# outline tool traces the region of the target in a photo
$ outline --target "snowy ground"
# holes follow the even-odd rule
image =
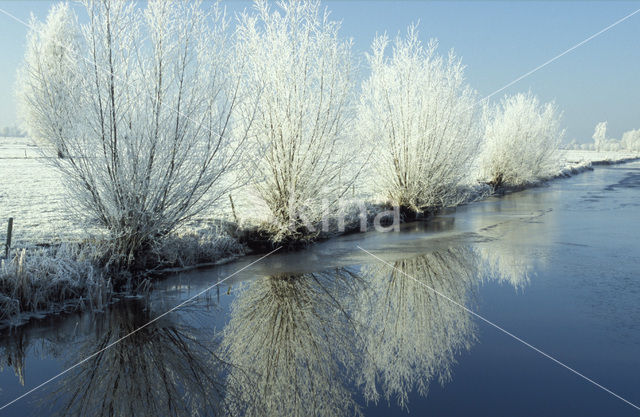
[[[561,169],[557,176],[568,176],[592,169],[594,165],[601,165],[621,163],[634,160],[640,158],[640,154],[626,151],[604,151],[582,150],[560,150]]]
[[[6,222],[9,217],[14,217],[14,233],[13,242],[18,245],[25,243],[50,242],[58,239],[66,240],[78,235],[79,231],[73,220],[69,209],[66,205],[62,184],[58,172],[48,165],[46,159],[41,156],[32,141],[26,138],[0,138],[0,237],[4,243],[6,228]]]
[[[626,151],[604,151],[582,150],[560,150],[561,158],[564,162],[564,166],[569,166],[572,164],[580,164],[589,163],[593,164],[604,163],[619,163],[639,158],[640,154]]]
[[[83,226],[74,222],[71,208],[65,195],[60,176],[39,153],[32,141],[27,138],[0,138],[0,241],[5,242],[6,222],[9,217],[14,217],[14,245],[19,246],[36,243],[48,243],[59,241],[73,240],[83,235]],[[640,157],[640,155],[626,152],[603,152],[579,150],[562,150],[561,155],[563,169],[560,175],[579,172],[601,163],[615,163]]]

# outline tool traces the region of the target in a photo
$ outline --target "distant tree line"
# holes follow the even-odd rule
[[[6,126],[0,129],[0,137],[25,137],[27,133],[23,130],[15,126]]]
[[[597,124],[594,130],[593,138],[594,142],[588,146],[589,148],[597,151],[617,151],[640,152],[640,129],[625,131],[620,139],[618,139],[607,137],[607,122],[605,121]]]

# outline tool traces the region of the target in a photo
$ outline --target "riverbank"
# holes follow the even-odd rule
[[[3,186],[0,192],[0,214],[3,218],[14,217],[14,235],[11,256],[0,265],[0,325],[20,325],[32,318],[87,308],[102,309],[112,301],[115,293],[110,278],[99,270],[99,243],[102,238],[99,229],[81,225],[74,221],[74,210],[65,199],[63,185],[59,175],[38,152],[37,148],[26,138],[9,138],[0,143],[0,176]],[[240,227],[231,221],[233,214],[223,207],[214,218],[214,213],[207,213],[187,227],[160,242],[151,251],[154,265],[148,273],[155,276],[222,264],[249,254],[264,253],[274,247],[255,241],[256,232],[251,225]],[[561,151],[559,173],[554,178],[565,177],[589,170],[595,166],[622,163],[637,159],[638,155],[620,152]],[[360,231],[361,213],[366,219],[369,229],[375,216],[388,209],[385,205],[366,203],[362,214],[357,203],[353,205],[346,216],[344,229],[320,233],[314,240],[325,240],[341,234]],[[496,191],[485,185],[479,185],[467,193],[466,203],[487,197]],[[127,287],[127,291],[148,291],[152,280],[146,279],[140,284]]]
[[[40,154],[36,146],[27,138],[3,138],[0,143],[0,238],[4,238],[7,217],[14,217],[13,246],[19,248],[60,243],[80,240],[87,235],[99,233],[99,229],[90,225],[80,224],[75,220],[74,207],[70,205],[65,196],[63,183],[58,172],[54,170]],[[640,155],[623,152],[605,152],[574,150],[560,150],[561,165],[557,177],[571,175],[588,170],[597,165],[627,162],[640,157]],[[219,214],[204,213],[196,223],[201,224],[210,223],[216,220],[233,221],[233,216],[229,206],[217,207]]]
[[[574,175],[588,170],[592,170],[594,166],[602,166],[632,162],[640,159],[640,154],[622,151],[601,151],[579,150],[560,150],[561,169],[557,177],[565,177]]]

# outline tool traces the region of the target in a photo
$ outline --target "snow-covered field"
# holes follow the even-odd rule
[[[601,163],[619,163],[635,159],[640,158],[640,153],[625,151],[605,151],[583,150],[560,150],[561,157],[567,167],[569,164],[588,163],[596,164]]]
[[[13,243],[17,246],[39,243],[73,240],[83,235],[83,226],[74,222],[73,208],[65,197],[64,188],[59,175],[40,154],[34,143],[29,138],[0,138],[0,240],[4,243],[7,218],[14,217]],[[625,152],[603,152],[584,150],[561,150],[562,168],[560,175],[579,172],[601,163],[617,163],[640,157],[640,154]]]
[[[37,148],[29,138],[0,138],[0,231],[3,243],[6,230],[7,218],[14,217],[13,244],[49,242],[57,240],[66,240],[78,235],[79,231],[73,220],[70,209],[67,205],[60,176],[40,154]]]
[[[594,165],[603,165],[621,163],[634,160],[640,158],[640,153],[636,153],[627,151],[605,151],[583,150],[560,150],[561,169],[558,176],[569,176],[587,170],[592,169]]]

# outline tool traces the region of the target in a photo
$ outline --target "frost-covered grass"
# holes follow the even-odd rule
[[[105,234],[97,227],[78,221],[71,200],[67,197],[59,174],[42,156],[30,138],[0,138],[0,257],[4,256],[7,220],[10,216],[14,218],[12,249],[9,259],[0,261],[0,323],[18,324],[34,315],[88,308],[100,309],[108,302],[113,291],[113,276],[104,272]],[[155,240],[145,259],[148,269],[156,273],[192,267],[199,264],[220,262],[245,254],[245,247],[232,237],[222,222],[210,220],[211,212],[203,212],[202,216],[162,239]],[[90,241],[87,236],[94,236]]]
[[[20,313],[57,312],[74,310],[87,307],[100,310],[108,303],[112,293],[111,280],[97,267],[100,250],[96,245],[63,244],[45,248],[22,249],[12,251],[8,259],[0,261],[0,325],[3,321],[29,317]]]
[[[589,170],[592,170],[594,166],[603,165],[609,165],[623,163],[640,159],[640,152],[620,151],[605,151],[583,150],[559,150],[559,172],[552,177],[566,177]]]
[[[166,272],[180,270],[198,266],[214,264],[240,256],[246,253],[246,247],[239,242],[224,230],[224,224],[211,226],[189,227],[175,232],[154,243],[150,251],[150,272]]]
[[[236,258],[245,253],[245,247],[217,226],[181,229],[154,242],[142,258],[138,260],[141,271],[137,276],[127,271],[113,270],[109,255],[110,245],[108,241],[92,239],[79,242],[57,244],[43,247],[33,245],[26,248],[13,249],[8,259],[0,261],[0,327],[6,324],[19,324],[33,316],[85,309],[102,310],[117,292],[138,293],[149,289],[150,280],[141,278],[188,269],[205,264],[209,265]]]

